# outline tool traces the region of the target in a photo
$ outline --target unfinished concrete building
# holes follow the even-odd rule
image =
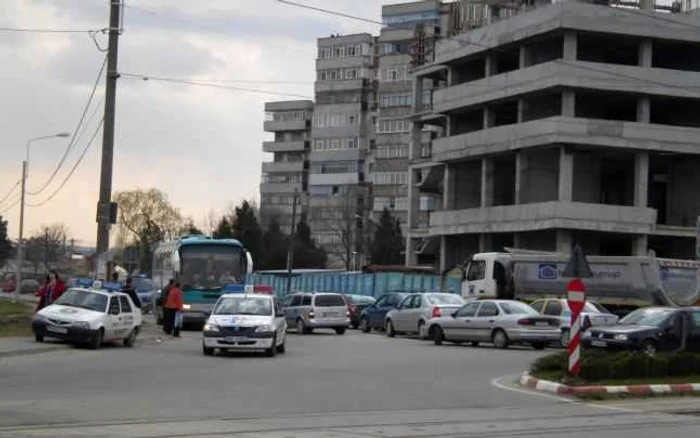
[[[413,129],[409,191],[411,210],[407,243],[407,263],[434,262],[443,269],[460,263],[476,252],[500,251],[506,246],[545,250],[569,251],[573,244],[581,244],[587,253],[609,255],[641,255],[652,249],[662,257],[695,258],[695,224],[700,211],[700,31],[700,16],[679,5],[668,8],[677,13],[659,12],[650,1],[633,10],[598,4],[569,1],[552,4],[538,4],[510,17],[438,42],[434,61],[414,70]],[[422,131],[427,124],[442,128],[445,135],[432,141],[432,157],[421,157]],[[428,103],[422,98],[424,86],[435,87]]]

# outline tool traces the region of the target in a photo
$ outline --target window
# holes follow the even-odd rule
[[[370,47],[366,44],[342,44],[338,45],[318,47],[318,55],[319,59],[335,59],[349,57],[356,57],[368,52]]]
[[[375,303],[375,307],[381,307],[385,305],[387,301],[387,295],[382,295]]]
[[[302,301],[302,306],[310,306],[311,304],[311,296],[307,295],[304,295]]]
[[[406,295],[402,294],[392,294],[388,296],[388,301],[387,305],[391,306],[395,306],[399,303],[404,299]]]
[[[420,154],[421,158],[430,158],[432,155],[432,143],[428,142],[429,143],[422,143],[421,145],[421,149]]]
[[[484,302],[479,309],[477,317],[493,317],[498,315],[499,311],[497,305],[493,303],[489,302]]]
[[[408,158],[409,150],[408,144],[399,144],[397,145],[381,145],[376,148],[375,157],[378,159],[387,159]]]
[[[117,297],[111,297],[109,304],[109,313],[113,315],[116,315],[120,314],[120,307],[119,302]]]
[[[354,113],[326,113],[324,114],[316,114],[314,117],[314,127],[317,128],[333,127],[350,126],[354,126],[358,124],[358,114]]]
[[[282,305],[284,307],[288,307],[292,306],[292,302],[294,298],[295,297],[291,295],[287,295],[284,299]]]
[[[264,173],[262,176],[262,182],[265,183],[281,184],[288,183],[302,183],[302,173],[274,173],[270,174]]]
[[[545,302],[546,301],[539,300],[541,301],[536,301],[531,304],[531,307],[536,311],[539,313],[542,313]]]
[[[411,304],[411,308],[420,308],[422,305],[422,299],[421,295],[415,295]]]
[[[408,180],[407,176],[408,176],[406,172],[379,172],[373,174],[373,180],[374,184],[383,185],[406,185]]]
[[[291,121],[302,121],[308,119],[308,114],[304,111],[277,111],[266,113],[266,121],[284,122]]]
[[[399,133],[410,132],[411,127],[411,123],[409,121],[401,120],[379,120],[377,124],[377,134],[390,133]]]
[[[319,295],[315,296],[315,306],[320,307],[343,307],[347,306],[347,305],[344,299],[341,295],[329,294]]]
[[[404,211],[408,211],[408,198],[406,197],[395,198],[391,197],[375,197],[373,201],[373,211],[383,211],[385,208],[391,210]]]
[[[358,162],[319,162],[317,163],[313,163],[311,167],[311,174],[336,174],[353,173],[357,173],[358,169]]]
[[[691,314],[693,323],[696,328],[700,328],[700,312],[698,311],[692,311]]]
[[[509,315],[514,314],[532,315],[536,315],[539,313],[531,307],[524,303],[518,302],[501,302],[500,306],[504,313]]]
[[[480,304],[479,302],[475,302],[467,305],[458,310],[457,314],[455,315],[458,317],[474,317],[478,308]]]
[[[562,308],[559,302],[555,300],[551,300],[549,301],[548,301],[545,307],[544,314],[546,315],[555,316],[559,316],[562,312]]]
[[[132,311],[131,305],[130,305],[129,301],[126,296],[119,296],[122,312],[127,313],[131,313]]]
[[[336,245],[341,243],[340,235],[334,232],[319,232],[313,234],[315,240],[318,244],[325,245]]]
[[[406,309],[411,308],[411,304],[413,299],[413,296],[408,296],[399,303],[398,307],[401,308]]]
[[[319,71],[318,70],[318,74],[317,79],[320,81],[326,81],[327,79],[327,71],[323,70]]]
[[[313,147],[314,151],[339,150],[358,149],[358,138],[340,138],[338,139],[315,139]]]
[[[399,67],[384,68],[380,69],[379,72],[378,79],[383,82],[393,82],[398,81],[405,80],[409,79],[408,75],[408,71],[406,66],[397,66]]]
[[[379,106],[382,108],[396,107],[411,106],[412,93],[392,93],[390,94],[381,94],[379,97]]]
[[[380,46],[380,53],[383,55],[391,55],[404,54],[408,54],[410,49],[410,43],[385,43]]]
[[[291,306],[293,307],[300,306],[302,302],[302,296],[300,295],[295,295],[292,301]]]
[[[483,280],[485,278],[486,262],[482,260],[483,261],[473,261],[470,263],[469,270],[467,276],[467,281]]]

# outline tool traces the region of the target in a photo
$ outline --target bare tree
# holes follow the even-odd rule
[[[356,189],[352,189],[346,194],[334,199],[326,206],[312,208],[312,229],[316,232],[327,234],[330,238],[331,243],[326,243],[322,245],[329,256],[341,262],[347,271],[352,269],[357,255],[361,252],[363,235],[362,231],[363,213],[358,197]]]
[[[35,273],[43,272],[57,266],[62,260],[65,255],[68,232],[64,224],[43,225],[26,241],[26,260],[30,262],[34,267]]]

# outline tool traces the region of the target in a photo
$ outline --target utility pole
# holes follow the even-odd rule
[[[46,273],[48,273],[49,267],[49,232],[48,228],[46,229],[45,230],[45,239],[44,260],[44,266]]]
[[[16,291],[16,296],[19,297],[21,293],[21,286],[23,270],[23,261],[24,259],[23,254],[24,246],[23,241],[24,219],[27,171],[28,160],[23,160],[22,165],[21,196],[20,201],[20,215],[19,232],[17,248],[17,260]]]
[[[297,200],[299,195],[298,190],[295,190],[293,198],[291,225],[290,238],[287,256],[287,271],[286,294],[289,294],[291,291],[292,271],[293,263],[293,255],[295,240],[295,236],[296,232],[295,228],[296,220],[296,214]]]
[[[111,206],[112,184],[114,141],[117,80],[119,76],[117,69],[118,59],[118,45],[121,28],[121,12],[122,4],[121,0],[109,0],[110,6],[109,38],[107,60],[106,88],[104,116],[100,185],[97,220],[98,224],[97,237],[97,257],[95,273],[99,275],[101,258],[109,249],[109,234],[111,223]]]

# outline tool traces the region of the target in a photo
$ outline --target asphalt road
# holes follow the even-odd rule
[[[201,436],[263,437],[483,437],[522,436],[646,438],[669,434],[675,437],[700,437],[700,417],[642,413],[615,408],[591,406],[510,388],[510,383],[539,353],[526,349],[497,350],[488,347],[446,346],[440,347],[415,339],[390,339],[380,334],[365,335],[351,330],[344,337],[329,333],[304,336],[289,334],[286,354],[273,358],[245,355],[222,357],[203,357],[198,333],[186,332],[183,339],[168,339],[162,343],[145,342],[131,349],[114,346],[97,351],[70,349],[35,355],[0,359],[0,437],[50,436],[131,437]]]

